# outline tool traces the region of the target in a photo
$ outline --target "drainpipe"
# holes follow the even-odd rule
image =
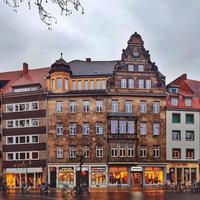
[[[49,180],[48,173],[48,96],[46,95],[48,95],[44,90],[45,97],[46,111],[46,177],[45,178],[48,183],[50,182],[47,180]]]

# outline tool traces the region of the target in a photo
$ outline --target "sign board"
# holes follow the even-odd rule
[[[142,168],[143,167],[131,167],[131,172],[134,172],[143,171]]]

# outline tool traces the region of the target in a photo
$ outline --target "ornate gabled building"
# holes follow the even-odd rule
[[[115,61],[92,61],[89,59],[82,61],[77,60],[67,63],[62,57],[52,65],[47,76],[47,91],[46,95],[47,101],[48,141],[48,176],[51,187],[61,187],[65,181],[73,187],[79,179],[79,158],[81,154],[85,156],[83,168],[83,174],[88,185],[92,187],[101,186],[114,186],[119,184],[126,186],[144,186],[159,185],[164,183],[166,166],[165,159],[165,127],[165,78],[158,70],[157,66],[151,62],[149,52],[143,47],[144,43],[140,35],[136,33],[129,38],[128,47],[123,51],[121,60]]]

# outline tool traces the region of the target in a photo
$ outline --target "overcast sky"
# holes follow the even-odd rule
[[[188,73],[188,78],[200,80],[200,0],[80,0],[85,10],[84,16],[74,11],[73,15],[66,17],[60,15],[59,9],[54,9],[53,13],[58,19],[58,24],[53,26],[53,30],[49,31],[46,26],[40,20],[36,7],[33,5],[30,11],[27,6],[22,6],[16,14],[0,0],[0,71],[14,70],[21,69],[23,62],[27,62],[31,68],[45,67],[51,65],[56,59],[60,58],[60,52],[63,52],[63,56],[66,61],[70,61],[76,59],[81,59],[85,60],[86,57],[90,57],[94,60],[113,60],[120,59],[122,49],[126,48],[128,39],[134,32],[138,32],[142,37],[144,41],[145,48],[149,50],[151,55],[151,60],[156,63],[160,70],[167,78],[167,83],[183,73]]]

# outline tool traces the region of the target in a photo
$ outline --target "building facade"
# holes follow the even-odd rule
[[[167,85],[167,114],[166,121],[167,125],[166,134],[166,141],[167,153],[166,157],[167,161],[167,173],[168,179],[172,182],[180,182],[190,184],[194,182],[199,181],[199,175],[200,141],[200,103],[199,99],[200,95],[199,90],[200,86],[200,82],[198,81],[187,79],[187,74],[182,75]]]
[[[127,49],[123,50],[121,60],[113,61],[91,61],[91,59],[87,59],[83,62],[78,60],[67,63],[62,57],[53,64],[50,69],[47,76],[47,91],[46,95],[47,101],[48,141],[48,179],[52,187],[61,187],[65,181],[69,186],[74,186],[80,180],[79,163],[80,156],[84,155],[83,171],[85,180],[90,187],[122,186],[149,186],[163,185],[165,180],[166,166],[165,121],[165,101],[166,97],[165,90],[165,78],[158,70],[157,66],[151,62],[149,53],[144,47],[144,43],[140,35],[136,33],[129,38]]]

